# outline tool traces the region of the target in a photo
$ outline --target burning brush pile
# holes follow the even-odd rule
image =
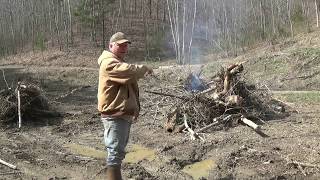
[[[238,125],[239,123],[248,125],[256,131],[260,131],[260,124],[266,120],[270,120],[285,115],[285,105],[277,100],[273,99],[267,88],[259,89],[252,85],[248,85],[241,76],[244,71],[243,63],[230,65],[228,68],[221,68],[221,70],[206,81],[200,78],[201,70],[199,74],[194,73],[190,73],[184,81],[180,79],[181,85],[168,88],[161,88],[155,91],[151,90],[145,92],[159,95],[163,97],[170,97],[166,100],[166,104],[171,104],[166,115],[165,125],[164,126],[167,132],[178,132],[187,131],[191,134],[193,138],[201,138],[198,133],[233,127]],[[156,80],[160,81],[159,77],[155,77]]]
[[[18,122],[19,117],[26,121],[37,121],[42,120],[47,117],[54,117],[59,116],[59,113],[49,110],[49,104],[46,97],[43,94],[42,96],[40,87],[34,84],[25,82],[23,83],[19,82],[15,89],[9,88],[0,90],[0,123],[14,123]]]

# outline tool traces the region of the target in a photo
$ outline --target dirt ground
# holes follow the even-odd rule
[[[239,125],[235,127],[213,131],[205,134],[205,141],[191,140],[188,134],[180,133],[167,133],[164,129],[165,116],[166,112],[165,98],[158,96],[153,99],[144,91],[151,88],[150,79],[140,80],[142,112],[139,121],[132,126],[131,135],[126,159],[123,165],[123,176],[127,179],[275,179],[320,179],[320,148],[319,144],[320,132],[320,102],[300,102],[290,103],[290,108],[285,109],[291,115],[284,118],[267,121],[262,124],[263,135],[257,133],[247,126]],[[48,98],[51,107],[63,115],[58,118],[46,119],[40,122],[36,122],[25,120],[21,129],[17,129],[16,125],[0,125],[0,159],[17,166],[18,170],[13,170],[6,166],[0,164],[0,179],[48,179],[52,180],[67,179],[105,179],[105,153],[103,143],[103,128],[96,110],[96,102],[98,68],[96,64],[97,52],[79,58],[75,52],[64,58],[72,59],[67,63],[59,63],[59,58],[64,57],[63,53],[48,53],[43,56],[31,55],[27,58],[16,57],[3,61],[1,68],[9,87],[14,87],[19,79],[32,81],[41,85],[43,94]],[[0,89],[6,88],[5,78],[0,78]],[[171,75],[175,77],[180,71],[173,71]],[[155,73],[162,74],[165,73],[158,69]],[[150,106],[150,101],[155,101]]]
[[[127,160],[123,165],[124,175],[128,179],[189,179],[202,177],[205,179],[320,179],[320,174],[318,170],[320,158],[319,153],[320,121],[319,104],[295,104],[293,109],[288,109],[290,116],[283,119],[269,121],[263,124],[263,131],[267,136],[261,136],[248,127],[242,125],[226,130],[221,130],[206,134],[205,142],[193,141],[186,134],[174,134],[166,133],[163,128],[164,118],[160,112],[157,116],[149,116],[157,107],[143,107],[139,122],[133,125],[128,152],[136,158]],[[41,83],[44,93],[48,98],[54,108],[64,115],[60,118],[50,119],[38,123],[26,121],[21,130],[11,126],[1,126],[0,155],[1,159],[16,165],[19,170],[13,170],[0,164],[0,179],[104,179],[104,149],[102,140],[103,130],[96,109],[97,72],[93,69],[54,67],[28,67],[8,66],[4,68],[7,82],[13,82],[22,77]],[[148,89],[147,79],[141,82],[141,94],[142,104],[146,104],[146,95],[143,90]],[[74,93],[70,94],[73,89],[77,89]],[[294,162],[302,163],[301,167]],[[149,157],[144,155],[149,153]]]

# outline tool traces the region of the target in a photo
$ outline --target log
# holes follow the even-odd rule
[[[252,128],[256,131],[260,131],[261,129],[261,127],[250,120],[244,117],[240,117],[242,118],[240,120],[247,125]]]
[[[174,111],[168,114],[167,121],[165,123],[165,127],[166,131],[171,133],[172,132],[174,131],[176,124],[176,122],[178,114],[178,108],[175,108]]]
[[[9,167],[13,169],[17,169],[17,167],[0,159],[0,163]]]

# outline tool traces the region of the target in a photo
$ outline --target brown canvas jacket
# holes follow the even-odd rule
[[[122,61],[110,52],[104,51],[97,61],[100,67],[99,74],[98,97],[98,111],[103,115],[112,117],[116,117],[128,115],[137,117],[139,113],[140,109],[139,96],[139,91],[137,81],[138,79],[142,78],[147,71],[147,67],[143,65],[139,65],[129,64]]]

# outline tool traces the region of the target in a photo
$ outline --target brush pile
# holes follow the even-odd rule
[[[268,120],[277,118],[286,114],[284,109],[285,105],[273,99],[270,92],[267,88],[256,88],[256,86],[247,84],[241,76],[244,70],[243,64],[233,64],[226,68],[221,68],[221,70],[206,81],[200,77],[201,73],[190,73],[185,80],[179,78],[180,85],[174,86],[163,85],[155,90],[148,90],[146,91],[154,96],[154,94],[162,96],[162,101],[156,100],[151,102],[158,102],[158,108],[161,102],[165,104],[171,104],[167,112],[164,126],[167,132],[182,132],[184,129],[191,133],[193,137],[197,138],[197,133],[206,132],[223,128],[228,128],[236,126],[240,123],[245,124],[251,127],[256,131],[260,131],[260,124]],[[159,76],[156,80],[160,81]]]
[[[54,117],[59,115],[59,113],[49,110],[49,104],[47,98],[40,93],[42,92],[39,86],[31,83],[23,82],[22,84],[20,81],[15,89],[11,89],[11,88],[0,90],[0,123],[16,123],[18,118],[18,98],[20,98],[20,103],[21,115],[23,120],[32,121],[37,121],[47,117]]]

